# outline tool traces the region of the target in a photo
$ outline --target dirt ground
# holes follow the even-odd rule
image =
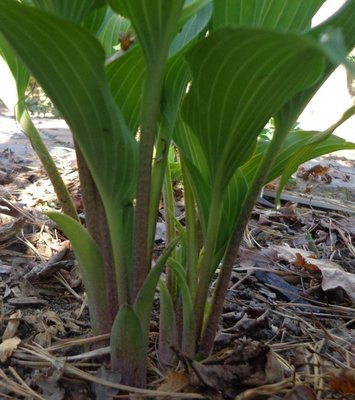
[[[214,356],[201,364],[180,355],[182,361],[178,368],[165,376],[155,356],[156,331],[152,330],[150,345],[149,389],[179,394],[165,398],[246,399],[292,400],[309,399],[355,399],[355,249],[354,245],[355,225],[355,166],[351,154],[317,159],[303,166],[288,193],[292,201],[285,197],[281,208],[276,211],[271,207],[273,186],[266,187],[265,199],[256,206],[244,239],[243,248],[235,265],[214,350]],[[42,213],[58,208],[52,188],[24,135],[10,116],[2,108],[0,115],[0,290],[1,309],[0,332],[2,339],[0,346],[0,399],[110,399],[118,389],[105,372],[108,351],[106,337],[91,337],[84,288],[68,241]],[[61,172],[75,200],[78,210],[82,213],[74,150],[69,131],[63,121],[48,118],[35,121]],[[143,398],[159,398],[157,392],[140,393]],[[157,247],[164,244],[164,235],[157,235]]]

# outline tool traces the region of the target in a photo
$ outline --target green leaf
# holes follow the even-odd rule
[[[178,159],[177,158],[177,152],[175,146],[170,146],[168,152],[168,159],[169,167],[171,175],[171,178],[173,182],[179,180],[181,180],[182,171],[181,170],[181,165]]]
[[[161,134],[159,138],[164,140],[166,144],[170,144],[176,124],[178,112],[179,112],[182,100],[186,90],[190,77],[190,73],[182,54],[178,54],[169,60],[167,67],[167,71],[164,84],[163,91],[162,118],[163,121]],[[164,154],[167,156],[167,152]]]
[[[207,180],[208,176],[208,166],[203,150],[197,137],[193,133],[190,127],[183,120],[179,113],[173,137],[174,142],[176,143],[179,148],[180,152],[183,156],[189,162],[190,166],[195,168],[201,175],[201,179]],[[197,183],[200,180],[196,178]],[[190,182],[193,184],[196,182]]]
[[[141,48],[137,46],[124,54],[117,59],[106,66],[106,72],[114,99],[121,109],[132,132],[136,132],[140,122],[142,91],[146,74],[146,67],[143,54]],[[206,22],[206,13],[209,11],[203,9],[200,14],[187,23],[185,29],[175,37],[174,41],[171,46],[170,53],[177,56],[171,57],[168,63],[163,96],[164,101],[163,106],[163,112],[169,123],[170,131],[174,127],[177,111],[188,80],[189,74],[181,53],[185,50],[186,46],[204,27]],[[167,143],[170,139],[170,133],[164,139]],[[193,27],[191,21],[195,24]],[[178,52],[179,56],[175,54]]]
[[[355,7],[355,0],[347,0],[344,4],[336,13],[326,20],[319,25],[312,29],[311,34],[314,38],[319,38],[330,31],[336,31],[338,30],[342,32],[343,40],[346,47],[348,48],[349,52],[353,49],[355,40],[355,27],[353,23],[354,19]]]
[[[183,122],[180,117],[178,120],[176,129],[174,133],[174,140],[179,149],[181,163],[184,165],[187,177],[189,180],[199,212],[200,221],[203,234],[205,234],[207,229],[209,211],[209,207],[211,200],[211,187],[208,182],[208,169],[205,157],[199,142],[196,137],[192,132],[188,125]]]
[[[33,0],[33,4],[37,7],[47,12],[61,16],[71,20],[74,22],[79,23],[92,11],[96,8],[104,5],[106,0]]]
[[[175,37],[170,46],[169,53],[169,57],[171,57],[183,49],[187,45],[205,29],[211,18],[212,14],[212,5],[211,3],[204,6],[187,21]]]
[[[81,224],[70,217],[56,212],[50,212],[46,214],[60,227],[71,242],[80,270],[82,278],[87,294],[92,325],[93,330],[96,334],[101,333],[108,333],[111,328],[109,324],[111,320],[109,313],[108,300],[106,296],[103,261],[101,255],[95,242]]]
[[[109,11],[108,6],[104,5],[92,11],[84,18],[83,22],[83,26],[87,29],[94,34],[98,34],[99,33],[102,26],[103,24],[104,26],[106,16]]]
[[[321,24],[310,31],[309,35],[323,43],[322,51],[325,51],[328,56],[331,55],[331,59],[326,59],[325,64],[324,71],[320,79],[313,85],[297,94],[279,111],[275,117],[275,124],[281,126],[290,126],[290,130],[307,104],[329,76],[341,62],[346,61],[339,58],[339,53],[335,53],[332,41],[327,49],[327,39],[324,44],[323,38],[335,38],[338,42],[342,54],[349,52],[355,47],[355,25],[353,22],[355,18],[355,0],[348,0],[340,10]],[[339,41],[339,36],[338,32],[341,32],[341,41]],[[334,59],[337,62],[334,64]]]
[[[18,59],[2,35],[0,35],[0,97],[8,109],[15,115],[15,107],[18,103],[19,99],[23,99],[25,95],[25,91],[27,87],[29,79],[28,71]]]
[[[249,188],[249,184],[241,168],[236,171],[228,186],[223,199],[223,211],[219,234],[216,254],[217,254],[210,272],[214,273],[223,255],[226,246],[230,238],[238,218],[243,211],[242,205]]]
[[[174,0],[172,3],[165,0],[109,0],[110,5],[114,10],[130,19],[143,50],[144,55],[147,63],[150,68],[154,68],[155,63],[159,60],[164,59],[173,38],[177,31],[177,26],[183,6],[183,0]]]
[[[183,9],[179,23],[182,25],[198,12],[204,8],[208,6],[208,7],[212,5],[212,0],[185,0]]]
[[[140,46],[130,50],[114,61],[106,66],[106,72],[108,81],[111,89],[112,95],[118,106],[119,106],[132,133],[136,133],[137,130],[140,123],[142,90],[146,73],[146,67]]]
[[[166,248],[162,254],[159,258],[155,266],[150,271],[144,282],[144,283],[138,294],[134,305],[134,309],[140,320],[143,333],[148,335],[149,329],[149,325],[151,317],[151,312],[154,298],[154,294],[161,274],[164,268],[167,261],[179,240],[179,238],[175,238]]]
[[[67,122],[87,162],[96,184],[99,189],[106,207],[110,204],[112,210],[130,202],[133,197],[135,188],[135,163],[137,144],[125,124],[122,115],[113,102],[104,72],[104,52],[98,41],[85,30],[65,20],[22,5],[10,0],[1,0],[0,5],[0,31],[24,62],[56,105]]]
[[[313,148],[311,154],[306,154],[302,152],[306,143],[310,142],[318,132],[313,132],[298,130],[289,133],[281,149],[277,155],[265,182],[265,184],[275,179],[281,175],[290,159],[295,153],[303,154],[303,157],[298,160],[300,164],[325,154],[341,150],[351,150],[355,149],[355,144],[347,141],[335,135],[330,136]],[[259,141],[255,154],[241,169],[248,181],[251,180],[262,157],[270,141]]]
[[[145,338],[142,332],[140,321],[132,306],[124,304],[118,312],[112,328],[110,345],[111,355],[111,369],[121,375],[120,383],[127,384],[134,382],[136,386],[145,387],[146,383],[146,357]]]
[[[286,101],[298,92],[314,83],[322,71],[324,57],[313,42],[298,36],[258,29],[248,29],[244,28],[234,29],[226,28],[213,33],[189,53],[187,58],[191,67],[194,80],[184,105],[184,116],[200,143],[208,163],[210,180],[216,191],[222,191],[239,166],[243,165],[253,153],[258,135],[268,121]]]
[[[228,25],[231,26],[250,26],[270,28],[275,28],[289,32],[301,32],[310,29],[312,17],[326,0],[309,0],[305,1],[299,0],[214,0],[214,7],[213,24],[215,29]]]
[[[344,41],[342,32],[339,30],[333,30],[323,34],[319,39],[320,45],[322,49],[328,57],[329,61],[333,63],[336,66],[342,64],[351,72],[355,73],[355,69],[353,65],[348,62],[347,58],[349,51]]]

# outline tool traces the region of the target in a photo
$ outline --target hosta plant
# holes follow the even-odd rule
[[[230,276],[250,213],[263,184],[284,173],[289,176],[299,163],[325,153],[355,146],[331,134],[335,126],[324,132],[291,131],[295,122],[310,99],[338,64],[344,63],[355,42],[355,0],[348,0],[340,11],[319,26],[311,29],[311,20],[324,0],[36,0],[30,1],[0,0],[0,42],[37,80],[54,103],[71,129],[75,142],[86,220],[85,227],[68,215],[52,213],[48,214],[71,240],[81,271],[88,298],[93,334],[111,332],[111,367],[122,383],[145,387],[146,381],[148,338],[153,301],[159,289],[160,318],[158,355],[163,367],[172,367],[176,361],[172,346],[192,357],[204,357],[211,352]],[[180,160],[187,224],[183,226],[175,218],[171,183],[172,173],[172,161]],[[162,191],[165,204],[168,243],[165,250],[152,267],[152,255],[157,214]],[[258,135],[272,118],[275,128],[270,140]],[[218,266],[219,272],[214,291],[209,288]],[[351,108],[338,124],[353,114]]]

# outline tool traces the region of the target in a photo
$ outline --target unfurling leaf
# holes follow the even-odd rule
[[[137,385],[144,387],[146,383],[145,368],[146,351],[145,346],[145,338],[142,331],[140,321],[132,306],[125,304],[120,309],[115,320],[112,328],[110,345],[111,349],[111,359],[112,369],[116,372],[121,375],[121,383],[128,383],[134,376]]]

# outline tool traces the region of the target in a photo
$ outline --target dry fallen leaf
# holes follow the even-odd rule
[[[55,326],[55,327],[60,333],[64,334],[65,332],[65,328],[63,323],[61,319],[58,314],[53,311],[49,311],[51,310],[44,312],[43,316],[45,319],[46,324],[50,326]]]
[[[278,259],[278,252],[272,247],[264,248],[260,250],[241,248],[239,253],[238,260],[238,264],[242,267],[246,269],[253,269],[256,264],[262,265],[266,263],[267,264],[274,264]]]
[[[198,362],[180,354],[179,356],[187,367],[189,374],[190,382],[193,386],[209,388],[223,395],[228,398],[233,398],[246,386],[254,387],[277,382],[283,379],[283,373],[281,365],[275,354],[269,349],[271,348],[260,342],[240,339],[233,342],[230,347],[222,353],[210,357],[202,362]]]
[[[308,169],[303,168],[302,172],[299,171],[296,175],[305,180],[310,180],[308,179],[316,180],[317,178],[325,175],[329,173],[330,167],[326,165],[322,165],[318,164]]]
[[[9,357],[10,357],[21,341],[21,339],[17,337],[13,337],[3,341],[0,345],[0,362],[5,363]]]
[[[175,371],[171,371],[167,373],[165,382],[158,388],[159,391],[168,392],[180,392],[189,385],[189,377],[187,373]]]
[[[321,286],[324,291],[341,287],[347,294],[352,301],[355,302],[355,290],[354,292],[355,284],[355,274],[350,273],[345,271],[337,264],[333,262],[326,260],[317,260],[317,265],[321,272],[323,277],[322,281]]]
[[[332,374],[328,376],[328,381],[331,389],[337,392],[347,394],[355,394],[355,374],[354,370],[344,368],[336,371]]]
[[[322,281],[321,286],[324,291],[341,287],[347,294],[352,301],[355,302],[355,293],[354,289],[355,285],[355,274],[347,272],[339,265],[331,261],[324,259],[318,259],[314,258],[314,253],[298,249],[294,249],[286,246],[273,246],[273,248],[277,250],[279,258],[295,265],[303,267],[313,271],[320,271],[322,275]]]
[[[277,252],[278,260],[282,260],[295,265],[297,266],[296,263],[299,262],[302,257],[303,262],[313,263],[316,259],[316,255],[312,252],[301,249],[292,248],[286,245],[282,246],[275,245],[271,248]],[[302,265],[297,265],[300,266]]]
[[[52,343],[52,339],[57,333],[58,332],[55,326],[49,326],[51,327],[47,327],[42,331],[36,334],[33,340],[36,343],[43,347],[47,347],[51,345]]]
[[[313,261],[314,257],[306,257],[302,256],[301,254],[297,252],[295,255],[296,257],[296,259],[293,264],[298,267],[299,267],[311,270],[311,271],[318,272],[319,270],[319,269],[315,263],[309,261],[310,258],[311,258]]]

